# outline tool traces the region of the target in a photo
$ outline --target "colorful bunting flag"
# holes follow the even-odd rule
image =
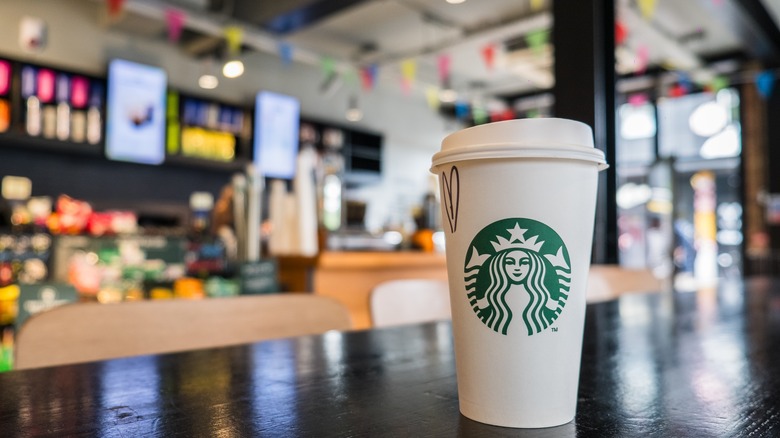
[[[174,43],[178,42],[181,36],[183,26],[186,20],[186,16],[185,12],[174,8],[166,8],[165,15],[168,33],[168,38],[169,42]]]
[[[470,111],[468,103],[463,101],[459,101],[455,103],[455,114],[457,119],[463,120],[468,119]]]
[[[439,92],[438,88],[431,86],[427,87],[425,92],[426,98],[427,103],[430,109],[434,111],[438,111],[440,106],[440,101],[438,96]]]
[[[690,77],[689,73],[683,72],[678,72],[678,84],[684,89],[685,94],[689,94],[693,89],[694,84]]]
[[[622,21],[616,19],[615,26],[615,45],[622,45],[625,41],[628,35],[628,29]]]
[[[372,91],[375,85],[378,68],[378,64],[370,64],[370,65],[362,67],[360,71],[361,79],[362,86],[364,91]]]
[[[405,94],[410,94],[415,81],[416,75],[416,61],[413,59],[407,59],[401,62],[402,84],[402,88]]]
[[[320,65],[321,71],[323,76],[327,78],[335,73],[335,62],[331,57],[323,56],[320,61]]]
[[[411,94],[412,88],[412,83],[405,79],[402,79],[401,84],[401,88],[404,94],[404,95],[408,96]]]
[[[635,93],[637,94],[633,94],[628,97],[628,103],[633,106],[641,106],[645,104],[649,101],[647,94],[643,93]]]
[[[496,49],[495,44],[486,44],[481,50],[481,53],[487,69],[492,70],[494,66],[495,60],[495,53]]]
[[[437,59],[438,70],[439,80],[441,84],[445,83],[449,80],[450,72],[451,58],[449,54],[440,54]]]
[[[757,74],[755,78],[756,86],[760,96],[764,99],[768,99],[771,95],[773,90],[775,80],[775,76],[773,72],[769,70],[765,70]]]
[[[229,26],[224,29],[224,34],[227,44],[229,53],[234,54],[238,54],[240,51],[243,39],[243,28],[236,26]]]
[[[642,44],[637,48],[635,64],[635,74],[644,74],[647,69],[649,62],[649,50],[646,45]]]
[[[678,65],[675,61],[674,59],[668,58],[661,61],[661,67],[666,70],[671,72],[679,69]]]
[[[124,10],[125,0],[107,0],[106,2],[107,6],[107,10],[109,19],[114,19],[118,18],[122,14]]]
[[[542,55],[547,44],[549,40],[549,31],[545,29],[538,29],[527,34],[525,38],[527,45],[533,50],[536,55]]]
[[[722,89],[729,87],[729,79],[724,76],[715,76],[710,83],[709,88],[713,93],[716,93]]]
[[[651,20],[653,17],[656,10],[657,4],[657,0],[637,0],[638,5],[641,13],[645,20]]]
[[[515,118],[515,112],[510,108],[502,110],[498,110],[490,113],[490,118],[492,122],[511,120]]]
[[[360,70],[362,89],[365,91],[371,91],[373,88],[373,79],[369,70],[369,67],[362,67]]]
[[[485,124],[488,120],[488,113],[484,108],[480,107],[472,107],[472,116],[475,125]]]
[[[687,93],[686,92],[685,88],[679,83],[677,83],[670,88],[668,93],[669,97],[677,98],[683,96]]]
[[[289,43],[281,40],[278,44],[278,52],[283,65],[286,67],[292,65],[293,55],[293,46]]]

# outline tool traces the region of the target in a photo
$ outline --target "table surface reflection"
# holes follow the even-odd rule
[[[404,436],[520,436],[547,437],[576,436],[780,436],[780,281],[753,280],[692,293],[668,293],[627,295],[618,300],[588,305],[577,417],[573,423],[550,429],[518,430],[487,426],[459,415],[450,324],[443,322],[389,329],[313,336],[184,353],[150,356],[0,374],[0,436],[275,436],[395,437]]]

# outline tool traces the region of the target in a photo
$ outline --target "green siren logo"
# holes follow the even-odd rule
[[[520,308],[523,301],[528,301],[521,313],[529,336],[545,330],[559,317],[566,303],[570,287],[571,277],[570,261],[567,249],[561,238],[553,229],[538,221],[525,218],[511,218],[497,221],[482,229],[473,239],[467,254],[465,266],[465,284],[470,305],[482,322],[496,332],[506,335],[513,318],[512,303]]]

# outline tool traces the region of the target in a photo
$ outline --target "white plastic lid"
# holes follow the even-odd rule
[[[517,158],[547,158],[580,160],[596,163],[600,171],[607,168],[604,152],[594,147],[592,129],[587,125],[578,121],[556,118],[532,118],[491,123],[468,128],[451,134],[443,139],[441,151],[433,155],[432,167],[448,163],[467,160]]]

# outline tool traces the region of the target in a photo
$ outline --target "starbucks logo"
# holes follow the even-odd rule
[[[516,303],[528,300],[522,311],[522,318],[529,336],[543,331],[556,321],[565,306],[571,283],[571,274],[569,254],[561,238],[553,229],[541,222],[525,218],[511,218],[497,221],[482,229],[473,239],[467,254],[464,273],[468,300],[477,317],[488,327],[496,332],[506,335],[515,315],[520,309],[513,309],[509,302]]]

